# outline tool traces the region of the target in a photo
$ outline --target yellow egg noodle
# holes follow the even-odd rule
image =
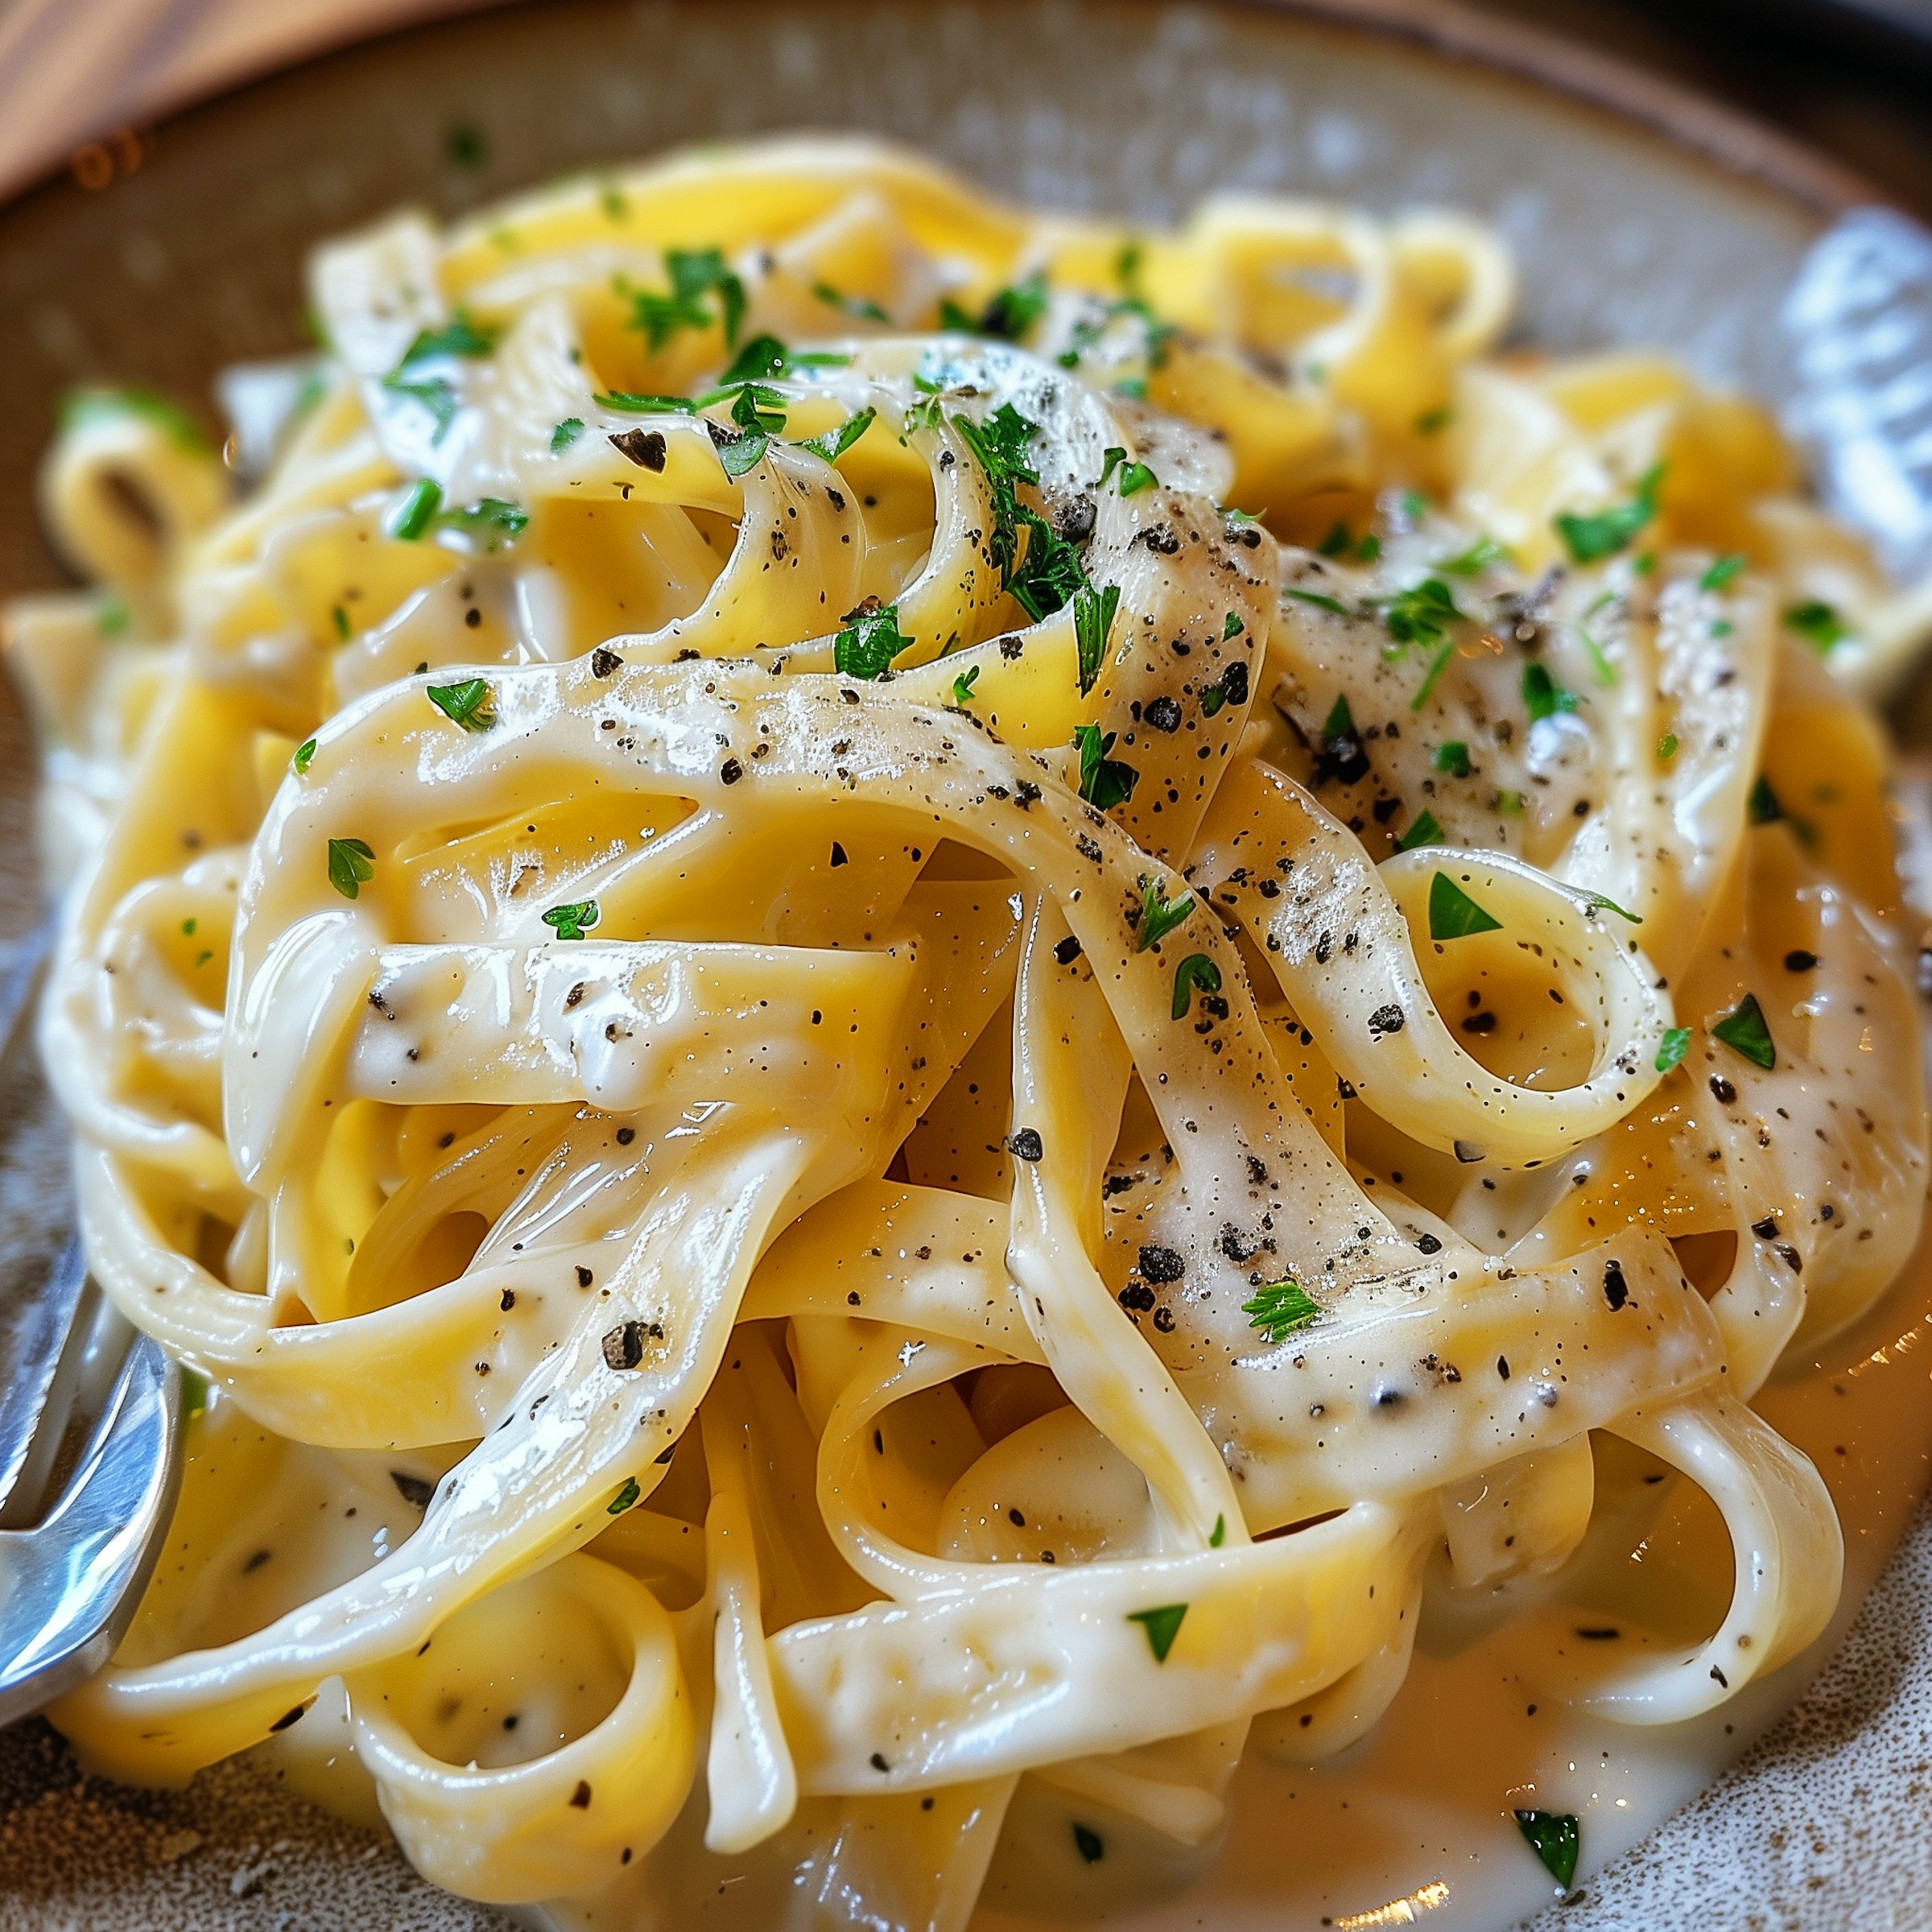
[[[1314,1760],[1362,1736],[1402,1682],[1424,1588],[1514,1592],[1529,1633],[1595,1518],[1641,1525],[1678,1472],[1716,1503],[1736,1555],[1731,1604],[1706,1635],[1548,1649],[1552,1691],[1640,1725],[1704,1711],[1813,1639],[1838,1596],[1840,1532],[1817,1472],[1746,1406],[1786,1348],[1844,1326],[1893,1278],[1918,1233],[1927,1121],[1880,732],[1856,691],[1905,661],[1921,627],[1849,535],[1808,506],[1768,420],[1656,357],[1498,355],[1513,270],[1470,221],[1224,196],[1171,234],[1002,208],[900,152],[823,139],[711,150],[553,188],[444,229],[408,213],[316,255],[316,359],[234,380],[242,495],[188,419],[143,391],[76,397],[42,479],[55,541],[95,588],[15,605],[6,634],[46,737],[47,863],[69,891],[43,1022],[46,1065],[72,1121],[88,1253],[105,1292],[206,1384],[170,1543],[121,1656],[52,1714],[93,1766],[158,1784],[252,1747],[367,1790],[424,1875],[477,1900],[544,1902],[559,1926],[964,1925],[1001,1837],[1038,1848],[1040,1893],[1159,1846],[1169,1880],[1212,1856],[1243,1750]]]

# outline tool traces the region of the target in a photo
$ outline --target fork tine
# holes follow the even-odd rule
[[[80,1325],[76,1319],[88,1276],[78,1237],[71,1237],[57,1259],[44,1292],[32,1301],[20,1317],[19,1348],[0,1406],[0,1526],[33,1509],[59,1444],[66,1404],[54,1399],[62,1363]],[[31,1462],[39,1465],[26,1482]]]
[[[6,1591],[6,1636],[27,1633],[20,1649],[0,1648],[0,1726],[40,1707],[105,1664],[130,1624],[163,1538],[180,1475],[177,1372],[151,1338],[135,1336],[76,1475],[43,1524],[33,1530],[0,1532],[0,1571]]]

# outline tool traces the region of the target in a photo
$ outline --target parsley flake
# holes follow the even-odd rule
[[[1575,564],[1581,565],[1599,561],[1622,551],[1657,514],[1657,493],[1666,467],[1662,462],[1653,464],[1639,481],[1632,500],[1589,514],[1560,514],[1553,521]]]
[[[550,442],[550,452],[554,455],[561,453],[572,445],[582,434],[585,426],[582,419],[573,416],[564,419],[557,423],[553,429]]]
[[[700,250],[667,250],[663,262],[670,287],[667,293],[632,292],[634,314],[630,325],[645,333],[650,349],[658,350],[681,329],[708,328],[715,320],[721,325],[727,348],[735,347],[747,303],[742,280],[728,269],[721,250],[715,248]],[[716,310],[707,306],[704,297],[716,295]]]
[[[805,439],[797,446],[813,451],[829,463],[834,462],[862,437],[877,419],[877,408],[869,406],[848,417],[836,428],[815,437]]]
[[[1185,1603],[1128,1613],[1128,1620],[1142,1624],[1157,1663],[1165,1663],[1189,1607]]]
[[[298,746],[292,760],[293,769],[299,774],[306,774],[313,761],[317,746],[317,740],[313,736]]]
[[[841,674],[865,680],[876,680],[888,669],[894,658],[912,645],[913,640],[901,634],[898,629],[896,605],[881,607],[873,603],[869,609],[865,604],[846,613],[834,642],[834,666]]]
[[[1471,774],[1472,766],[1467,744],[1460,741],[1447,741],[1438,745],[1432,754],[1431,763],[1434,770],[1458,778],[1466,778]]]
[[[389,535],[400,541],[419,541],[431,526],[443,502],[441,488],[433,481],[427,477],[416,480],[392,512],[386,527]]]
[[[1430,935],[1433,940],[1444,941],[1501,929],[1501,923],[1485,910],[1444,873],[1438,870],[1432,879],[1428,906]]]
[[[1171,1015],[1175,1021],[1185,1018],[1190,1009],[1192,994],[1196,987],[1209,996],[1219,993],[1224,982],[1218,966],[1207,955],[1192,954],[1183,959],[1176,968]]]
[[[1692,1030],[1687,1027],[1673,1027],[1664,1030],[1654,1061],[1655,1069],[1661,1074],[1667,1073],[1682,1063],[1693,1037]]]
[[[1574,1877],[1580,1847],[1580,1832],[1578,1818],[1570,1814],[1554,1814],[1542,1810],[1517,1809],[1513,1814],[1522,1835],[1560,1888],[1567,1891]]]
[[[1711,1034],[1746,1059],[1768,1071],[1774,1067],[1776,1062],[1775,1046],[1756,996],[1748,992],[1736,1009],[1711,1028]]]
[[[1108,639],[1120,600],[1120,587],[1111,584],[1100,588],[1084,583],[1073,598],[1073,613],[1080,692],[1084,695],[1092,690],[1102,669]]]
[[[374,878],[374,849],[361,839],[331,839],[327,841],[327,873],[331,885],[345,897],[353,901],[357,898],[361,886]]]
[[[1432,811],[1426,808],[1411,823],[1408,828],[1395,842],[1397,849],[1403,852],[1441,842],[1442,835],[1439,825]]]
[[[634,1476],[627,1479],[612,1501],[607,1507],[607,1513],[613,1517],[625,1513],[638,1502],[642,1494],[641,1486]]]
[[[458,309],[453,320],[440,329],[419,332],[403,356],[391,379],[408,377],[426,362],[452,357],[473,359],[485,357],[493,353],[501,332],[493,327],[478,327],[463,310]]]
[[[1241,633],[1245,627],[1244,621],[1237,612],[1229,611],[1225,615],[1222,635],[1224,642],[1229,641]]]
[[[491,729],[497,722],[491,687],[487,680],[479,676],[453,685],[427,687],[426,695],[431,703],[467,733],[483,733]]]
[[[599,925],[601,911],[597,901],[593,898],[577,902],[564,903],[547,910],[540,915],[543,923],[555,930],[559,940],[582,941],[586,931]]]
[[[1814,599],[1785,609],[1782,617],[1785,625],[1821,656],[1827,654],[1852,634],[1848,626],[1844,623],[1834,605]]]
[[[1707,568],[1699,579],[1699,588],[1707,592],[1722,591],[1745,568],[1747,559],[1740,553],[1729,553],[1718,557]]]
[[[476,540],[485,551],[493,551],[513,543],[530,522],[528,512],[521,506],[502,498],[489,497],[479,499],[465,506],[440,513],[436,520],[439,526],[456,530]]]
[[[1286,587],[1284,594],[1301,602],[1344,617],[1352,614],[1340,600],[1324,593],[1313,592],[1291,587]]]
[[[1224,1513],[1217,1514],[1216,1521],[1209,1539],[1210,1548],[1220,1548],[1225,1539],[1226,1526]]]
[[[1136,952],[1146,952],[1190,918],[1197,903],[1192,893],[1183,888],[1180,896],[1171,902],[1166,898],[1161,881],[1153,875],[1142,875],[1138,881],[1141,895],[1141,914]]]
[[[1435,643],[1443,637],[1447,625],[1463,617],[1448,586],[1439,577],[1431,576],[1395,594],[1385,602],[1384,620],[1389,635],[1399,644]]]
[[[976,663],[955,678],[952,687],[952,701],[956,706],[963,707],[967,705],[982,667]]]
[[[1105,811],[1130,799],[1139,775],[1135,766],[1106,757],[1116,743],[1116,733],[1102,733],[1098,724],[1085,724],[1075,726],[1073,741],[1080,753],[1080,797],[1100,811]]]
[[[1520,688],[1532,722],[1539,722],[1562,713],[1574,713],[1578,702],[1572,693],[1556,684],[1546,667],[1534,661],[1525,667]]]
[[[1322,1314],[1322,1307],[1290,1277],[1261,1286],[1252,1298],[1242,1305],[1241,1311],[1251,1317],[1251,1324],[1269,1344],[1278,1344],[1290,1334],[1311,1325]]]

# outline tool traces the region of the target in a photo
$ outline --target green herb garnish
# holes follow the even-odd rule
[[[727,348],[734,347],[747,303],[742,281],[727,267],[721,250],[716,248],[700,250],[667,250],[663,260],[670,287],[668,293],[634,291],[632,326],[645,332],[650,349],[658,350],[680,329],[708,328],[714,320],[721,324]],[[707,306],[704,297],[715,294],[717,299],[716,311]]]
[[[601,909],[593,898],[582,902],[561,904],[545,910],[541,915],[543,922],[554,929],[560,940],[574,941],[583,940],[586,931],[599,925]]]
[[[642,1494],[641,1487],[635,1477],[627,1479],[607,1509],[607,1513],[613,1517],[625,1513],[638,1502]]]
[[[1463,618],[1449,587],[1439,578],[1432,576],[1397,593],[1386,601],[1383,617],[1390,637],[1401,644],[1435,643],[1443,637],[1447,625]]]
[[[1210,1548],[1219,1548],[1222,1546],[1225,1538],[1226,1526],[1224,1513],[1217,1515],[1216,1521],[1209,1539]]]
[[[1443,572],[1467,578],[1475,577],[1493,564],[1509,560],[1511,551],[1489,535],[1482,535],[1458,555],[1438,561],[1434,568]]]
[[[1748,819],[1752,825],[1761,825],[1777,821],[1785,816],[1781,806],[1766,776],[1761,774],[1752,787],[1747,801]]]
[[[968,704],[982,667],[976,663],[955,678],[952,687],[952,701],[956,706],[963,708]]]
[[[394,376],[384,380],[382,388],[415,402],[433,415],[436,425],[431,438],[432,445],[441,442],[461,406],[455,386],[441,378],[419,382],[405,382]]]
[[[1080,797],[1103,812],[1129,800],[1137,782],[1138,770],[1129,764],[1107,758],[1116,741],[1116,733],[1102,733],[1098,724],[1088,724],[1075,726],[1073,741],[1080,753]]]
[[[528,525],[529,513],[518,504],[497,497],[483,497],[464,507],[440,513],[436,519],[439,526],[458,530],[479,541],[485,551],[490,552],[514,543]]]
[[[1501,923],[1475,901],[1444,873],[1439,870],[1433,877],[1428,905],[1430,935],[1433,940],[1444,941],[1501,929]]]
[[[691,398],[680,395],[652,393],[616,391],[596,393],[592,399],[597,406],[620,413],[645,414],[678,413],[688,415],[695,413],[698,404]]]
[[[1630,501],[1589,514],[1560,514],[1554,520],[1554,526],[1563,539],[1573,562],[1580,565],[1596,562],[1621,551],[1653,519],[1657,510],[1657,492],[1666,466],[1659,461],[1643,474]]]
[[[132,416],[150,421],[180,448],[198,453],[206,453],[211,446],[198,423],[184,407],[155,389],[139,385],[116,387],[90,387],[70,392],[61,399],[57,412],[57,423],[63,431],[78,428],[89,423]]]
[[[1833,605],[1814,599],[1787,608],[1782,615],[1785,625],[1821,656],[1827,654],[1852,633]]]
[[[478,676],[453,685],[427,687],[426,695],[431,703],[467,733],[482,733],[489,729],[497,723],[491,688],[487,680]]]
[[[374,849],[361,839],[330,839],[327,841],[327,871],[330,883],[341,894],[352,901],[357,898],[361,886],[374,878]]]
[[[312,736],[299,746],[293,756],[292,763],[294,770],[299,774],[305,774],[312,764],[316,751],[317,741]]]
[[[1654,1062],[1655,1069],[1661,1074],[1668,1073],[1682,1063],[1685,1057],[1693,1036],[1692,1029],[1686,1027],[1673,1027],[1666,1030],[1662,1037]]]
[[[407,378],[427,362],[451,357],[474,359],[489,357],[494,350],[500,332],[496,328],[477,326],[464,311],[458,310],[453,320],[439,330],[419,332],[404,355],[390,381]]]
[[[1561,713],[1575,713],[1578,705],[1575,695],[1556,684],[1545,665],[1533,662],[1525,667],[1521,682],[1521,694],[1533,722],[1539,722]]]
[[[583,419],[573,416],[564,419],[555,425],[552,431],[550,444],[551,454],[559,454],[572,445],[583,432],[584,427]]]
[[[1109,584],[1101,588],[1084,583],[1073,597],[1073,612],[1080,687],[1083,696],[1092,689],[1103,667],[1107,642],[1120,599],[1119,586]]]
[[[1709,592],[1719,592],[1727,587],[1745,568],[1747,559],[1740,553],[1729,553],[1718,557],[1707,568],[1699,579],[1699,589]]]
[[[1157,1662],[1165,1662],[1189,1607],[1184,1604],[1166,1605],[1141,1612],[1128,1613],[1128,1620],[1141,1624]]]
[[[1231,610],[1225,614],[1222,636],[1224,642],[1229,641],[1241,634],[1245,627],[1244,621],[1238,613]]]
[[[1733,1011],[1711,1028],[1712,1035],[1761,1068],[1769,1071],[1776,1065],[1776,1050],[1756,995],[1748,993]]]
[[[1321,1306],[1290,1278],[1260,1286],[1253,1298],[1242,1305],[1241,1311],[1251,1317],[1251,1325],[1271,1344],[1278,1344],[1288,1335],[1313,1323],[1323,1312]]]
[[[888,669],[895,657],[910,646],[914,641],[901,634],[898,629],[896,605],[870,608],[862,605],[846,613],[834,642],[835,668],[844,675],[865,680],[877,679]]]
[[[1435,686],[1454,654],[1453,641],[1445,641],[1435,653],[1422,683],[1410,701],[1411,712],[1419,712],[1427,702]]]
[[[1286,595],[1303,603],[1345,617],[1352,614],[1343,603],[1336,598],[1323,593],[1313,592],[1291,587],[1286,587]]]
[[[441,489],[432,479],[420,477],[412,485],[393,512],[387,526],[389,535],[400,541],[419,541],[431,526],[443,501]]]
[[[1431,763],[1434,769],[1456,778],[1466,778],[1471,774],[1472,766],[1467,744],[1459,741],[1447,741],[1438,745],[1432,756]]]
[[[1166,900],[1160,880],[1151,875],[1142,875],[1138,882],[1141,895],[1141,916],[1135,952],[1146,952],[1189,919],[1197,904],[1193,894],[1184,888],[1179,898],[1172,901]]]
[[[1020,283],[997,291],[976,317],[948,299],[940,304],[940,326],[944,329],[975,334],[1015,342],[1022,341],[1045,313],[1050,301],[1045,272],[1038,270]]]
[[[1425,808],[1412,822],[1408,828],[1395,842],[1397,849],[1403,852],[1441,842],[1442,835],[1439,824],[1431,811]]]
[[[1197,987],[1208,995],[1220,993],[1223,978],[1216,964],[1205,954],[1192,954],[1183,959],[1176,968],[1171,1015],[1177,1021],[1185,1017],[1189,1010],[1193,992]]]
[[[1657,754],[1660,762],[1668,762],[1674,757],[1679,747],[1679,741],[1674,733],[1666,733],[1659,740],[1657,749]]]
[[[871,405],[849,416],[835,429],[803,440],[797,446],[813,451],[829,463],[835,462],[865,433],[877,418],[877,410]]]
[[[1569,1814],[1554,1814],[1539,1810],[1517,1809],[1513,1814],[1524,1838],[1559,1886],[1567,1891],[1574,1877],[1580,1847],[1580,1834],[1578,1818]]]
[[[811,291],[818,300],[848,315],[885,324],[890,323],[891,318],[886,311],[877,303],[862,298],[847,295],[828,283],[818,281],[811,284]]]

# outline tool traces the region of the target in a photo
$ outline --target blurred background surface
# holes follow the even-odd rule
[[[1932,0],[1377,0],[1375,11],[1406,15],[1422,33],[1471,14],[1496,15],[1616,56],[1657,76],[1709,94],[1822,150],[1919,217],[1932,221]],[[501,0],[0,0],[0,197],[80,153],[82,167],[104,164],[87,147],[231,82],[375,31]],[[1318,0],[1323,11],[1346,12],[1348,0]]]

